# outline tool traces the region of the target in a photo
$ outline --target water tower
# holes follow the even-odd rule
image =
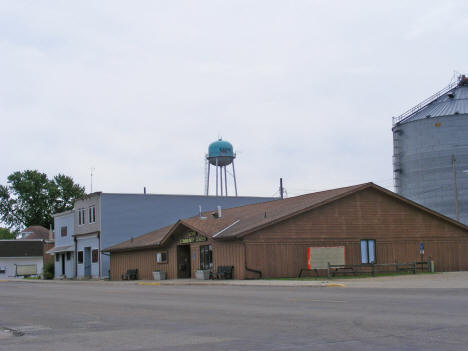
[[[206,155],[205,172],[205,194],[209,196],[210,186],[210,172],[211,166],[215,167],[216,176],[215,185],[215,193],[217,197],[219,195],[224,196],[228,196],[228,175],[232,176],[235,196],[237,196],[237,187],[234,164],[234,160],[236,155],[233,151],[233,147],[231,143],[225,141],[220,138],[216,141],[211,143],[208,148],[208,154]],[[227,166],[232,164],[232,175],[227,170]]]

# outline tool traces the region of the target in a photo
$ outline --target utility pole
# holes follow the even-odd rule
[[[281,179],[280,177],[280,198],[283,199],[284,197],[283,181],[282,177]]]
[[[452,153],[452,165],[454,181],[454,190],[455,204],[456,216],[456,220],[459,221],[460,220],[459,215],[459,208],[458,193],[457,186],[456,169],[455,165],[456,159],[454,155]]]

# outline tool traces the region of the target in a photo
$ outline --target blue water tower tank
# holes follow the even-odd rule
[[[223,140],[221,138],[216,141],[211,143],[208,148],[208,153],[207,157],[211,165],[224,166],[231,164],[235,157],[235,153],[234,153],[232,144],[228,142]]]

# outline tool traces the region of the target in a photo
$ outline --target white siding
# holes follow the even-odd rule
[[[6,267],[6,273],[0,273],[0,279],[11,278],[16,276],[16,265],[36,265],[38,274],[39,276],[42,272],[43,264],[43,257],[42,256],[38,257],[24,257],[26,258],[18,257],[20,258],[12,257],[0,257],[0,266]]]

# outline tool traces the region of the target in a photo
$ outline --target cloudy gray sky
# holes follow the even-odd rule
[[[467,73],[468,2],[464,1],[162,1],[5,1],[0,1],[0,87],[1,151],[0,183],[5,185],[7,176],[15,170],[37,169],[52,176],[60,172],[71,176],[89,189],[90,167],[96,167],[94,189],[109,192],[141,192],[144,185],[151,193],[179,193],[200,194],[203,190],[204,157],[208,144],[220,135],[233,143],[238,154],[236,168],[240,195],[273,195],[277,190],[279,178],[283,176],[289,195],[371,181],[392,189],[392,146],[391,119],[448,84],[455,71]]]

